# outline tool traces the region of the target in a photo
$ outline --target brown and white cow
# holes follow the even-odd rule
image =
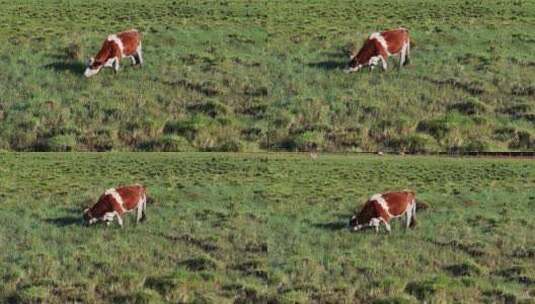
[[[349,73],[357,71],[364,67],[369,67],[372,69],[381,61],[383,70],[387,70],[387,60],[389,56],[399,54],[400,60],[400,67],[409,62],[410,50],[410,39],[408,29],[403,28],[396,29],[372,33],[364,43],[359,52],[350,56],[350,60],[348,68],[345,71]]]
[[[416,205],[415,192],[406,190],[405,191],[384,193],[371,196],[361,209],[359,213],[353,216],[350,221],[351,228],[355,231],[368,227],[374,227],[377,232],[381,223],[385,225],[387,231],[390,232],[391,230],[389,223],[390,219],[406,215],[406,228],[411,227],[411,223],[415,223],[416,209]]]
[[[125,57],[130,57],[134,65],[139,65],[143,64],[141,40],[141,35],[136,29],[130,30],[115,34],[109,35],[103,44],[100,50],[95,57],[91,57],[88,63],[84,74],[86,77],[90,77],[96,74],[104,67],[111,67],[118,73],[120,60]]]
[[[145,188],[138,184],[134,184],[136,185],[124,186],[116,188],[111,188],[105,191],[100,197],[95,205],[85,210],[83,216],[86,223],[90,225],[100,221],[105,222],[108,226],[116,217],[120,226],[123,226],[122,216],[123,214],[137,210],[137,222],[143,221],[146,217],[147,192]]]

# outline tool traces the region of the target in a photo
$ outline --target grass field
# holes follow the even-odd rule
[[[465,159],[419,157],[397,157],[322,155],[314,161],[307,154],[91,153],[0,153],[0,303],[160,303],[378,303],[533,303],[535,299],[535,221],[532,215],[535,204],[535,163],[531,160]],[[394,222],[392,235],[371,232],[350,233],[346,225],[354,209],[374,192],[404,188],[416,189],[420,198],[432,207],[418,214],[419,225],[413,230],[404,231],[400,222]],[[81,211],[110,186],[135,182],[146,184],[155,203],[148,206],[148,221],[136,227],[133,215],[126,217],[125,227],[82,226]]]
[[[301,150],[315,149],[327,151],[362,150],[444,151],[449,150],[532,150],[535,146],[535,110],[534,106],[535,80],[535,1],[469,1],[461,0],[405,1],[382,0],[348,1],[314,0],[284,1],[147,1],[137,0],[119,1],[87,0],[57,1],[0,1],[0,150],[33,151],[218,151]],[[346,75],[341,70],[346,63],[348,51],[357,48],[371,32],[399,26],[409,27],[414,43],[412,65],[399,71],[391,59],[389,71]],[[145,67],[134,70],[126,60],[119,75],[107,70],[90,80],[82,78],[85,59],[95,54],[107,34],[134,27],[144,32]]]

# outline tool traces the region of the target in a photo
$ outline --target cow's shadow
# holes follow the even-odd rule
[[[336,221],[332,221],[334,222],[320,223],[316,223],[312,224],[313,227],[322,229],[326,230],[335,231],[347,229],[349,229],[348,222]]]
[[[59,227],[63,227],[77,225],[84,225],[83,220],[81,214],[81,212],[79,208],[70,208],[66,209],[68,215],[63,216],[54,218],[49,218],[45,219],[45,222]]]
[[[346,52],[340,51],[328,51],[321,53],[322,57],[326,58],[327,60],[315,62],[311,62],[307,64],[309,67],[321,69],[326,70],[338,70],[347,68],[349,60]]]
[[[54,225],[59,227],[63,227],[75,225],[82,225],[83,223],[82,218],[79,216],[66,216],[64,217],[52,218],[44,220],[46,221],[46,222]]]
[[[347,61],[325,60],[327,61],[314,62],[306,64],[310,67],[326,70],[341,70],[346,68],[347,66]]]
[[[313,227],[326,230],[335,231],[347,229],[349,229],[349,220],[351,216],[352,215],[344,214],[337,214],[334,216],[338,218],[338,220],[324,223],[315,223],[311,224]]]
[[[86,67],[83,63],[75,61],[57,61],[59,62],[54,62],[43,66],[47,69],[51,69],[57,72],[62,72],[69,71],[74,74],[82,74],[84,71]]]

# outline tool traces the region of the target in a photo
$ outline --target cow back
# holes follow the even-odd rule
[[[123,206],[126,210],[130,210],[136,208],[142,199],[145,195],[145,189],[140,185],[135,185],[131,186],[116,188],[117,193],[119,194],[123,201]]]
[[[122,33],[117,34],[118,38],[122,41],[124,47],[123,52],[125,56],[129,56],[135,53],[136,53],[138,47],[141,41],[141,36],[139,32],[135,30],[129,30],[131,31],[120,32]]]
[[[386,42],[387,43],[388,51],[391,54],[395,54],[400,52],[404,45],[404,44],[408,42],[408,32],[405,28],[401,28],[399,29],[391,30],[382,32],[381,34]]]
[[[412,203],[415,197],[414,193],[407,191],[403,191],[401,192],[391,192],[382,194],[382,196],[387,203],[389,208],[389,213],[394,216],[398,216],[404,213],[407,209]]]

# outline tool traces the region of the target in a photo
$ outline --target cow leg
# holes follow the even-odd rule
[[[399,62],[399,66],[400,68],[404,66],[405,62],[406,52],[406,46],[404,46],[401,51],[400,54]]]
[[[116,56],[113,63],[113,67],[116,74],[119,70],[119,60]]]
[[[115,212],[107,212],[101,220],[108,226],[110,225],[114,218],[115,214]]]
[[[405,43],[400,53],[400,68],[407,64],[408,62],[408,58],[409,46],[410,48],[409,43]]]
[[[410,226],[412,217],[413,208],[411,205],[406,212],[406,228],[407,230]]]
[[[137,60],[138,58],[138,64],[142,65],[143,64],[142,49],[141,43],[140,43],[136,50]]]
[[[135,54],[131,56],[129,56],[131,60],[133,65],[136,65],[137,63],[136,54]]]
[[[411,206],[412,210],[411,224],[414,228],[414,226],[416,223],[416,202],[414,199],[413,203],[412,208]]]
[[[382,63],[382,67],[385,72],[387,69],[387,62],[384,56],[380,56],[380,57]]]
[[[384,224],[387,231],[389,234],[391,231],[391,227],[389,223],[385,220],[382,217],[381,219],[382,223]]]
[[[116,212],[115,215],[117,217],[117,221],[120,227],[122,228],[123,226],[123,221],[120,215],[118,215],[120,214]]]
[[[137,223],[144,221],[145,217],[145,210],[144,212],[146,201],[146,197],[144,196],[139,203],[137,209]]]
[[[142,221],[146,220],[146,209],[147,199],[145,195],[143,203],[142,214],[141,221],[144,222]]]
[[[410,40],[408,40],[406,44],[406,56],[404,64],[405,64],[405,65],[410,63]]]
[[[379,228],[381,220],[377,218],[372,218],[369,223],[369,227],[370,226],[374,227],[376,233],[380,232],[379,231]]]
[[[143,212],[142,207],[143,202],[141,201],[138,206],[137,209],[137,216],[136,223],[139,223],[141,220]]]

